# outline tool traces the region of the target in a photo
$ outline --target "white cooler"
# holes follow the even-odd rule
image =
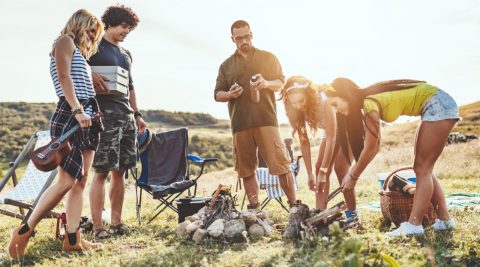
[[[109,91],[104,93],[96,93],[99,94],[124,94],[124,95],[128,94],[128,83],[129,85],[128,71],[118,66],[91,66],[92,73],[98,74],[104,76],[109,80],[105,82]]]

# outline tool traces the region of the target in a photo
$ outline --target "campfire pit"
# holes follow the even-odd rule
[[[245,241],[247,237],[258,238],[271,235],[272,230],[270,225],[274,223],[267,218],[267,213],[263,211],[253,210],[237,211],[235,207],[236,197],[231,196],[231,187],[220,184],[213,195],[212,199],[207,205],[199,210],[196,214],[186,217],[184,222],[180,223],[177,227],[177,237],[184,239],[192,239],[198,244],[207,238],[222,239],[230,241]]]

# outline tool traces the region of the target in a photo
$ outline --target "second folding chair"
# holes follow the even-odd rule
[[[168,208],[178,213],[178,209],[173,204],[175,200],[186,191],[188,191],[188,195],[192,197],[196,195],[197,181],[202,175],[204,170],[205,164],[217,161],[217,158],[203,158],[188,154],[188,131],[186,127],[166,132],[152,133],[147,131],[141,136],[139,136],[139,142],[141,147],[139,156],[141,164],[141,172],[139,177],[134,176],[136,180],[136,198],[137,218],[140,225],[141,221],[142,195],[143,190],[160,202],[153,212],[153,216],[149,219],[149,223]],[[189,172],[189,163],[194,163],[199,165],[201,169],[198,175],[192,179]],[[189,190],[193,187],[194,191],[193,196]]]

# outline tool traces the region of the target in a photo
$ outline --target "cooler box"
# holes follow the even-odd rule
[[[397,175],[411,182],[416,183],[416,175],[414,171],[412,170],[407,170],[403,171],[397,172]],[[377,173],[376,176],[381,186],[381,188],[383,188],[385,180],[388,176],[391,173],[387,172],[383,172],[381,173]]]
[[[106,77],[109,80],[105,82],[109,91],[105,93],[98,93],[101,94],[128,94],[128,83],[129,85],[128,71],[118,66],[91,66],[92,72]]]
[[[176,199],[176,203],[178,211],[178,222],[180,223],[184,221],[186,217],[192,215],[196,213],[209,202],[211,201],[212,197],[190,197],[185,198],[180,198]]]

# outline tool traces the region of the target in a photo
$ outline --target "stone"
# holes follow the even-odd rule
[[[193,216],[189,216],[185,217],[185,220],[187,220],[191,222],[194,222],[200,220],[200,217],[196,215],[191,215]]]
[[[186,226],[186,230],[187,234],[190,234],[194,232],[198,229],[202,227],[200,226],[203,226],[203,222],[199,220],[196,221],[191,223]]]
[[[255,223],[256,224],[253,224],[249,227],[248,232],[251,238],[257,239],[263,237],[265,234],[264,228],[260,225]]]
[[[257,218],[264,220],[268,218],[268,213],[265,211],[259,210],[261,211],[257,211],[256,214]]]
[[[245,222],[247,225],[251,225],[255,223],[257,220],[256,211],[254,210],[249,210],[245,211],[242,211],[240,214],[240,218],[245,221]]]
[[[215,238],[217,238],[223,235],[224,231],[224,220],[222,219],[218,219],[214,221],[207,229],[209,235]]]
[[[194,243],[198,243],[197,244],[202,242],[207,237],[208,233],[208,231],[204,229],[197,229],[193,235],[192,240],[196,242]]]
[[[191,224],[191,222],[189,221],[185,221],[179,224],[178,225],[176,229],[177,236],[182,239],[187,238],[189,235],[186,229],[189,224]]]
[[[272,229],[270,225],[265,221],[261,219],[257,219],[257,224],[259,224],[264,230],[265,237],[266,236],[271,236],[272,232]]]
[[[240,219],[234,219],[236,220],[231,220],[225,223],[224,228],[224,233],[227,238],[233,238],[234,236],[241,235],[243,231],[246,231],[246,226],[244,221]]]
[[[204,214],[206,217],[208,209],[206,206],[205,206],[206,207],[202,207],[195,215],[199,217],[200,219]]]

